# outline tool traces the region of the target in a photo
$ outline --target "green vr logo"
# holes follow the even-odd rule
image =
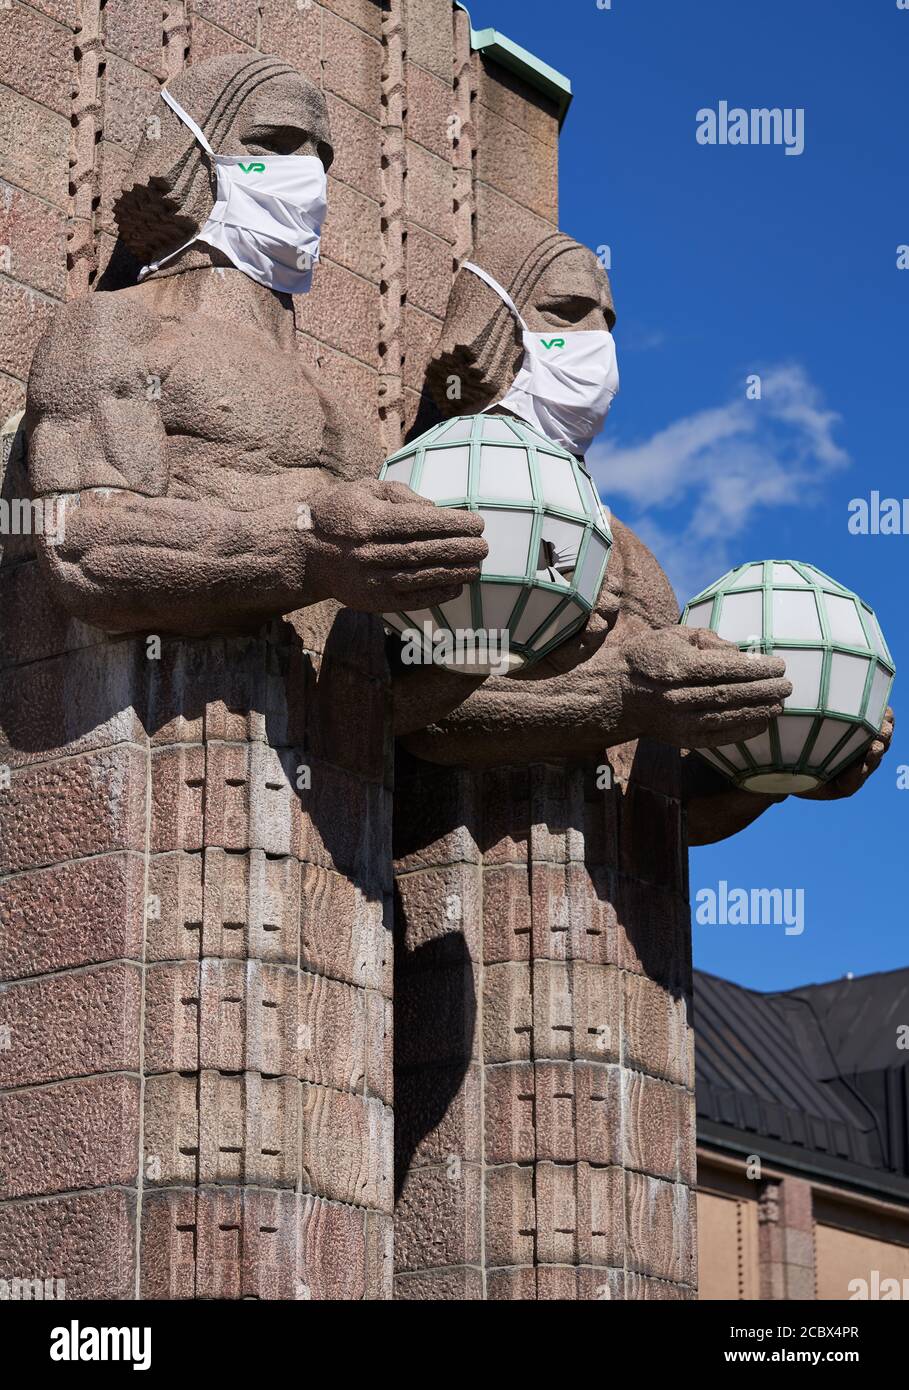
[[[565,346],[565,338],[554,338],[548,341],[544,338],[541,340],[543,348],[550,349],[554,347],[561,348]]]
[[[258,173],[265,172],[266,167],[264,163],[260,162],[254,162],[246,164],[239,162],[239,169],[245,173],[257,172]]]

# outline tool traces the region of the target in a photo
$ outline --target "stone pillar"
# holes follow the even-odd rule
[[[473,773],[401,758],[396,794],[396,1219],[396,1297],[413,1299],[692,1298],[696,1286],[693,1057],[690,1017],[690,924],[677,753],[644,743],[610,750],[613,787],[607,767],[547,765]]]
[[[816,1295],[813,1200],[811,1185],[803,1179],[787,1176],[783,1178],[768,1178],[761,1182],[758,1206],[758,1244],[760,1295],[761,1300],[814,1300]]]
[[[326,605],[250,638],[187,640],[108,639],[58,610],[26,541],[15,541],[0,568],[0,1128],[0,1271],[6,1277],[61,1279],[72,1298],[385,1298],[391,1278],[391,1122],[390,789],[387,680],[380,624]],[[15,458],[6,477],[17,496]]]

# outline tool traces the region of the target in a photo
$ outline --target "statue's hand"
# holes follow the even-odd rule
[[[895,724],[893,709],[888,706],[881,731],[865,751],[834,778],[812,791],[798,794],[802,799],[831,800],[851,796],[862,787],[869,776],[877,769],[891,742]]]
[[[481,562],[489,550],[482,538],[483,520],[475,513],[437,506],[400,483],[364,480],[329,486],[311,501],[311,529],[304,532],[306,552],[306,592],[310,603],[329,596],[354,609],[370,612],[420,609],[456,598],[464,585],[479,578]]]
[[[747,739],[765,732],[770,720],[782,712],[785,699],[793,687],[785,678],[785,662],[780,658],[744,653],[709,630],[678,626],[646,631],[624,639],[623,653],[628,669],[628,698],[631,714],[641,733],[673,745],[687,748],[714,747]]]

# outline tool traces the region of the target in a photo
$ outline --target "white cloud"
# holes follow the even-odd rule
[[[588,463],[604,498],[653,549],[683,599],[690,596],[744,557],[732,546],[761,509],[810,506],[818,500],[828,475],[850,465],[850,458],[833,436],[840,417],[824,407],[820,394],[799,365],[781,363],[761,373],[762,400],[739,399],[680,419],[642,442],[625,448],[601,437],[588,453]],[[665,514],[673,509],[685,512],[682,524]]]

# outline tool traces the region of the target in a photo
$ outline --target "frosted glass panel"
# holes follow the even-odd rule
[[[834,641],[846,645],[867,648],[868,645],[857,609],[853,600],[836,595],[827,594],[824,598],[831,635]]]
[[[482,563],[482,572],[515,577],[524,575],[526,571],[534,513],[512,510],[479,509],[485,523],[483,537],[489,547],[489,553]]]
[[[453,631],[468,629],[472,629],[474,625],[472,621],[470,587],[466,585],[457,598],[439,606],[440,611]]]
[[[857,756],[859,749],[867,745],[871,741],[866,729],[858,728],[837,755],[831,764],[830,770],[844,768]]]
[[[544,515],[541,527],[541,539],[552,543],[556,553],[556,562],[559,566],[572,567],[576,562],[585,527],[579,523]]]
[[[830,709],[847,714],[858,715],[861,711],[866,676],[870,659],[839,653],[832,653],[830,679],[827,704]]]
[[[751,754],[757,764],[763,766],[772,763],[773,757],[770,741],[769,731],[761,735],[746,741],[745,746]]]
[[[430,609],[423,610],[415,610],[406,614],[408,630],[415,629],[422,637],[424,629],[424,624],[429,623],[433,632],[438,631],[438,625],[434,616]]]
[[[833,749],[848,732],[850,725],[843,721],[827,719],[823,723],[810,755],[809,762],[811,767],[818,767],[823,763]]]
[[[805,744],[814,724],[814,718],[807,716],[785,715],[778,718],[777,723],[782,759],[788,763],[795,763],[799,760]]]
[[[762,614],[763,596],[762,591],[728,594],[723,597],[720,619],[717,631],[720,636],[731,641],[744,641],[753,638],[761,639],[762,633]]]
[[[591,480],[582,470],[579,474],[581,491],[591,520],[598,520],[602,514],[602,509],[600,500]]]
[[[470,439],[474,419],[470,417],[455,420],[448,427],[436,437],[438,441],[448,443]]]
[[[883,637],[881,630],[874,613],[866,608],[864,611],[872,636],[872,644],[876,652],[886,660],[890,661],[890,654]]]
[[[564,595],[536,588],[531,594],[513,633],[514,641],[526,642],[541,624],[543,624],[553,611],[563,600]]]
[[[522,590],[516,586],[500,584],[480,584],[483,608],[483,626],[490,632],[508,629],[511,613]]]
[[[805,586],[806,582],[798,572],[790,565],[783,563],[775,563],[772,568],[772,578],[774,583],[787,584],[793,584]]]
[[[506,448],[501,446],[484,444],[481,453],[479,495],[483,498],[494,498],[524,500],[532,500],[532,491],[528,457],[523,448]]]
[[[549,504],[576,512],[583,509],[578,489],[575,483],[572,465],[569,459],[543,454],[537,454],[537,466],[540,476],[543,498]]]
[[[558,635],[566,630],[576,622],[583,615],[581,610],[575,603],[569,603],[563,612],[559,614],[534,643],[534,648],[539,650]]]
[[[432,500],[467,497],[469,450],[466,445],[426,452],[424,457],[423,470],[418,489],[419,494]]]
[[[772,598],[772,634],[775,639],[820,639],[822,634],[814,595],[811,591],[802,592],[782,590],[774,590]]]
[[[507,420],[490,416],[482,424],[482,439],[515,444],[519,442],[518,436]]]
[[[882,667],[877,665],[872,683],[866,716],[869,723],[879,730],[883,717],[886,697],[890,683],[890,674]]]
[[[695,605],[690,609],[685,624],[690,627],[705,628],[709,627],[714,602],[712,598]]]
[[[732,587],[737,588],[741,588],[753,585],[759,585],[762,583],[763,571],[763,564],[748,565],[736,579]]]
[[[384,614],[383,619],[385,623],[399,633],[403,632],[404,628],[404,624],[397,614]]]
[[[813,566],[805,565],[803,567],[806,573],[812,578],[813,582],[825,589],[835,591],[840,593],[844,592],[842,586],[823,574]]]
[[[718,748],[717,752],[722,754],[738,769],[745,770],[749,765],[744,756],[736,745],[729,745]]]
[[[592,603],[597,596],[600,574],[602,566],[608,552],[605,542],[595,534],[591,534],[584,560],[576,578],[577,588],[582,597]]]
[[[817,709],[820,701],[820,685],[824,652],[820,649],[776,649],[773,654],[786,662],[786,678],[792,682],[793,693],[785,702],[786,707]]]
[[[392,481],[399,482],[409,485],[414,461],[413,456],[404,460],[389,465],[386,470],[385,474],[384,481]]]

